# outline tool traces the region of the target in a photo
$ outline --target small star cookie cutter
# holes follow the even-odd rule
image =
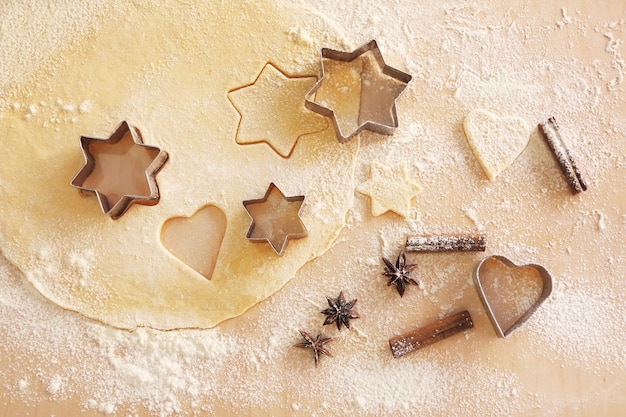
[[[367,130],[384,135],[391,135],[398,126],[398,119],[396,109],[396,101],[413,77],[409,74],[387,65],[384,60],[376,41],[372,40],[351,52],[340,51],[322,47],[320,55],[322,63],[321,76],[317,82],[305,96],[305,106],[309,109],[332,120],[337,138],[341,143],[346,142],[363,130]],[[358,128],[346,134],[342,132],[335,110],[329,107],[311,100],[325,80],[324,59],[348,63],[369,52],[371,52],[379,68],[380,72],[400,83],[402,87],[392,93],[379,89],[370,93],[370,99],[365,102],[369,105],[363,106],[363,96],[360,100],[358,114]],[[390,104],[387,108],[390,112],[391,119],[390,123],[376,121],[384,118],[382,109],[369,108],[386,101]],[[370,115],[376,115],[375,120],[370,120]],[[366,119],[362,121],[361,116],[366,114]]]
[[[142,135],[138,129],[123,121],[109,137],[105,139],[81,136],[80,143],[85,161],[83,166],[70,181],[70,185],[80,190],[81,194],[96,194],[103,213],[110,216],[114,220],[120,217],[135,203],[149,206],[156,205],[160,199],[156,176],[168,159],[168,154],[157,147],[143,144]],[[102,151],[102,165],[108,165],[110,170],[108,174],[114,171],[118,174],[116,178],[107,178],[107,170],[98,163],[95,150],[103,146],[111,146],[126,147],[126,153],[118,154]],[[146,165],[143,175],[137,175],[124,178],[124,174],[129,174],[139,163]],[[144,182],[140,185],[144,192],[140,193],[133,189],[137,182]],[[135,146],[144,151],[143,154],[136,152],[130,156],[130,151]],[[132,141],[131,145],[120,143],[126,140],[129,134]],[[125,166],[121,161],[125,156],[129,161]],[[138,170],[133,173],[137,174]]]
[[[247,239],[253,242],[268,242],[277,255],[282,256],[290,240],[308,237],[308,232],[300,217],[301,208],[305,198],[303,195],[286,197],[274,183],[270,184],[263,198],[243,201],[243,205],[251,220],[246,236]]]
[[[552,276],[543,266],[536,264],[517,265],[507,258],[500,255],[492,255],[484,258],[477,264],[473,272],[473,280],[479,296],[484,307],[498,337],[506,338],[515,330],[524,324],[544,301],[548,298],[552,291],[553,285]],[[496,300],[492,299],[486,294],[481,275],[481,269],[484,268],[485,264],[492,261],[501,262],[507,269],[528,268],[537,272],[542,282],[542,288],[541,293],[537,299],[525,312],[506,328],[503,328],[504,324],[494,311],[493,304]]]

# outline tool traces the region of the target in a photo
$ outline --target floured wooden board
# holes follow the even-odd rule
[[[173,2],[165,5],[129,6],[124,13],[102,22],[98,31],[58,54],[59,63],[52,74],[41,70],[28,80],[11,85],[16,106],[3,110],[0,125],[4,151],[0,158],[0,246],[5,256],[22,270],[29,281],[46,297],[61,306],[119,328],[146,326],[159,329],[211,327],[224,320],[240,314],[282,287],[305,262],[323,253],[338,235],[353,198],[353,172],[358,143],[341,146],[324,118],[304,108],[304,95],[315,82],[320,67],[319,48],[338,41],[337,32],[319,15],[302,5],[258,2],[241,5],[226,3],[190,7]],[[82,164],[79,135],[107,138],[123,119],[141,130],[145,144],[161,147],[171,158],[157,176],[161,199],[154,207],[134,206],[116,222],[101,213],[95,198],[84,198],[68,183]],[[250,221],[241,201],[262,197],[272,181],[288,195],[305,195],[301,215],[309,237],[290,244],[284,256],[277,257],[267,245],[250,243],[245,237]],[[208,205],[225,218],[225,230],[217,233],[212,219],[181,233],[183,241],[174,246],[168,226],[161,237],[161,228],[173,219],[190,216]],[[265,142],[249,144],[235,141],[240,126],[255,126]],[[199,263],[183,256],[195,247],[204,248],[212,274],[194,266]],[[226,95],[237,88],[257,100],[235,108]],[[258,76],[269,65],[284,72],[269,74],[280,81],[273,84],[259,82]],[[273,138],[290,141],[287,149],[268,146]],[[286,97],[292,98],[288,108],[275,105]],[[269,129],[270,139],[261,135]]]
[[[228,212],[228,195],[212,197],[215,188],[250,180],[250,190],[240,201],[262,198],[272,176],[285,179],[276,184],[286,196],[306,195],[302,215],[306,226],[326,202],[308,197],[312,184],[335,183],[332,165],[343,179],[351,167],[355,178],[338,187],[346,192],[331,205],[345,211],[345,225],[330,248],[302,266],[293,277],[263,277],[284,280],[283,287],[248,310],[209,329],[156,330],[151,328],[119,329],[65,309],[43,297],[19,269],[0,256],[0,416],[178,416],[416,416],[620,416],[626,408],[626,292],[624,243],[626,236],[625,60],[626,3],[618,1],[531,1],[502,4],[488,0],[313,1],[246,4],[236,10],[253,29],[239,22],[221,33],[212,11],[226,18],[223,6],[173,0],[154,16],[152,6],[119,0],[63,0],[41,9],[24,0],[0,3],[0,52],[0,126],[19,126],[23,142],[42,138],[28,135],[26,116],[37,132],[48,124],[45,144],[58,146],[65,153],[45,159],[50,147],[23,148],[12,129],[0,130],[3,153],[0,158],[18,171],[1,168],[0,193],[12,191],[10,179],[24,170],[9,159],[40,160],[32,176],[45,179],[64,169],[63,182],[47,184],[68,198],[59,204],[81,205],[84,218],[124,230],[119,246],[138,232],[143,238],[138,253],[160,239],[172,245],[169,229],[187,234],[202,224],[216,236],[222,235],[221,212]],[[386,63],[414,77],[397,101],[398,127],[391,137],[365,131],[340,148],[327,119],[303,119],[297,125],[263,127],[279,137],[255,134],[255,126],[274,119],[260,115],[239,126],[261,85],[280,86],[296,75],[301,82],[319,74],[319,46],[349,51],[375,38]],[[80,197],[67,184],[82,162],[77,138],[81,135],[107,137],[123,118],[140,128],[146,143],[169,151],[171,159],[157,176],[163,198],[156,207],[134,207],[116,223],[101,214],[94,197]],[[502,254],[517,265],[542,264],[553,277],[553,292],[523,325],[505,339],[497,337],[474,286],[471,272],[483,257]],[[528,143],[511,164],[490,181],[470,147],[463,128],[463,120],[475,109],[524,120],[530,129]],[[486,235],[486,252],[407,253],[407,262],[418,265],[402,298],[387,282],[382,257],[395,261],[410,235]],[[396,359],[392,356],[388,340],[464,311],[470,313],[474,327]],[[587,182],[589,190],[573,195],[559,165],[535,126],[552,115],[558,120],[560,134]],[[195,244],[174,253],[160,251],[160,266],[146,261],[142,267],[152,275],[163,265],[209,289],[212,264],[181,262],[212,243],[200,237]],[[200,174],[189,177],[180,154],[190,155],[197,140],[208,141],[227,137],[222,147],[250,155],[251,174],[229,166],[211,167],[212,151],[201,146]],[[496,303],[511,309],[511,320],[537,298],[537,282],[501,277],[494,281]],[[47,231],[57,228],[35,218],[62,211],[50,203],[56,196],[23,194],[11,202],[23,208],[19,225],[30,236],[28,219]],[[267,244],[242,241],[240,256],[253,253],[260,268],[277,258],[281,263],[308,246],[310,237],[291,241],[281,259]],[[358,300],[350,329],[324,324],[327,296],[335,298],[343,291],[346,300]],[[135,50],[98,68],[88,64],[103,53],[93,47],[99,37],[118,38],[111,31],[143,33],[129,44],[100,45],[104,51]],[[372,196],[356,191],[372,179],[372,165],[390,167],[369,192],[403,210],[372,214]],[[335,338],[315,368],[312,350],[292,347],[303,339],[299,330]],[[217,76],[212,56],[232,56],[231,74],[227,88],[209,89]],[[74,78],[84,80],[86,67],[102,75],[90,85],[68,81],[68,64],[81,61]],[[282,61],[265,34],[283,34],[292,43]],[[136,68],[117,88],[108,81],[116,66]],[[384,195],[409,181],[420,186],[392,199]],[[238,50],[245,40],[259,48],[246,58]],[[245,236],[249,220],[242,206],[237,225]],[[203,43],[216,29],[229,43]],[[19,251],[20,235],[5,237],[13,253]],[[248,278],[235,272],[227,280],[236,288]],[[328,146],[311,156],[308,141]],[[97,239],[80,230],[76,235],[93,246]],[[78,267],[96,264],[65,254]],[[54,258],[49,271],[62,283]],[[35,246],[47,241],[58,243],[43,233]],[[53,218],[53,224],[70,224],[66,218]],[[71,100],[66,91],[85,91]],[[280,100],[273,107],[294,107]],[[302,135],[301,126],[316,132]],[[228,123],[212,127],[220,118]]]

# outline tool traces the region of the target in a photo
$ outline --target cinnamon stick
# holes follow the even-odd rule
[[[556,159],[573,193],[576,194],[587,190],[587,185],[580,172],[575,161],[564,143],[559,131],[559,127],[554,117],[550,117],[545,123],[539,123],[539,129]]]
[[[394,359],[403,356],[415,350],[420,349],[464,331],[473,327],[473,322],[468,311],[463,311],[432,323],[423,327],[389,339],[389,343]]]
[[[486,247],[486,235],[477,234],[475,235],[428,235],[412,237],[407,238],[406,246],[406,252],[432,252],[455,251],[485,251]]]

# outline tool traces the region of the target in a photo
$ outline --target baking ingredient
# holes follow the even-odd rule
[[[300,333],[304,339],[304,342],[298,343],[293,346],[295,347],[309,349],[313,350],[315,365],[317,368],[321,354],[331,357],[333,356],[331,352],[324,345],[333,341],[334,339],[330,337],[327,337],[320,333],[315,338],[310,334],[304,330],[300,330]]]
[[[587,190],[587,185],[580,172],[575,161],[568,150],[559,132],[559,127],[555,119],[552,116],[547,122],[539,124],[539,129],[549,146],[569,184],[573,194]]]
[[[386,266],[383,275],[384,275],[390,278],[387,284],[388,286],[395,285],[398,292],[401,297],[403,296],[407,285],[411,284],[415,285],[419,285],[417,281],[410,276],[410,273],[419,266],[416,264],[407,264],[406,259],[406,254],[403,252],[397,257],[395,265],[386,258],[382,258]]]
[[[462,311],[462,312],[449,316],[414,330],[389,339],[389,345],[394,358],[398,358],[414,351],[431,345],[437,342],[448,338],[473,327],[473,322],[468,311]]]
[[[329,307],[321,312],[327,316],[323,324],[327,325],[335,323],[339,331],[342,325],[349,329],[350,327],[350,319],[355,319],[360,318],[360,315],[353,309],[358,299],[354,299],[348,302],[347,303],[344,297],[342,290],[337,298],[326,297]]]
[[[485,251],[487,242],[486,236],[481,234],[443,234],[439,235],[434,235],[412,236],[408,237],[405,247],[407,252],[428,252],[471,251]]]

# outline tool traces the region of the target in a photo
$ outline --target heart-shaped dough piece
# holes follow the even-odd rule
[[[535,264],[530,264],[518,266],[504,256],[492,255],[481,260],[477,265],[473,274],[475,286],[495,330],[499,337],[507,337],[510,333],[524,324],[550,294],[552,290],[552,278],[549,272],[542,266]]]
[[[464,120],[464,129],[469,145],[483,169],[489,179],[493,180],[504,170],[511,165],[526,147],[530,138],[528,125],[523,119],[516,117],[501,117],[480,108],[469,113]]]
[[[161,230],[161,242],[165,248],[183,263],[210,280],[216,263],[219,252],[226,230],[226,217],[223,211],[214,205],[208,205],[202,207],[189,217],[174,217],[167,220]]]

